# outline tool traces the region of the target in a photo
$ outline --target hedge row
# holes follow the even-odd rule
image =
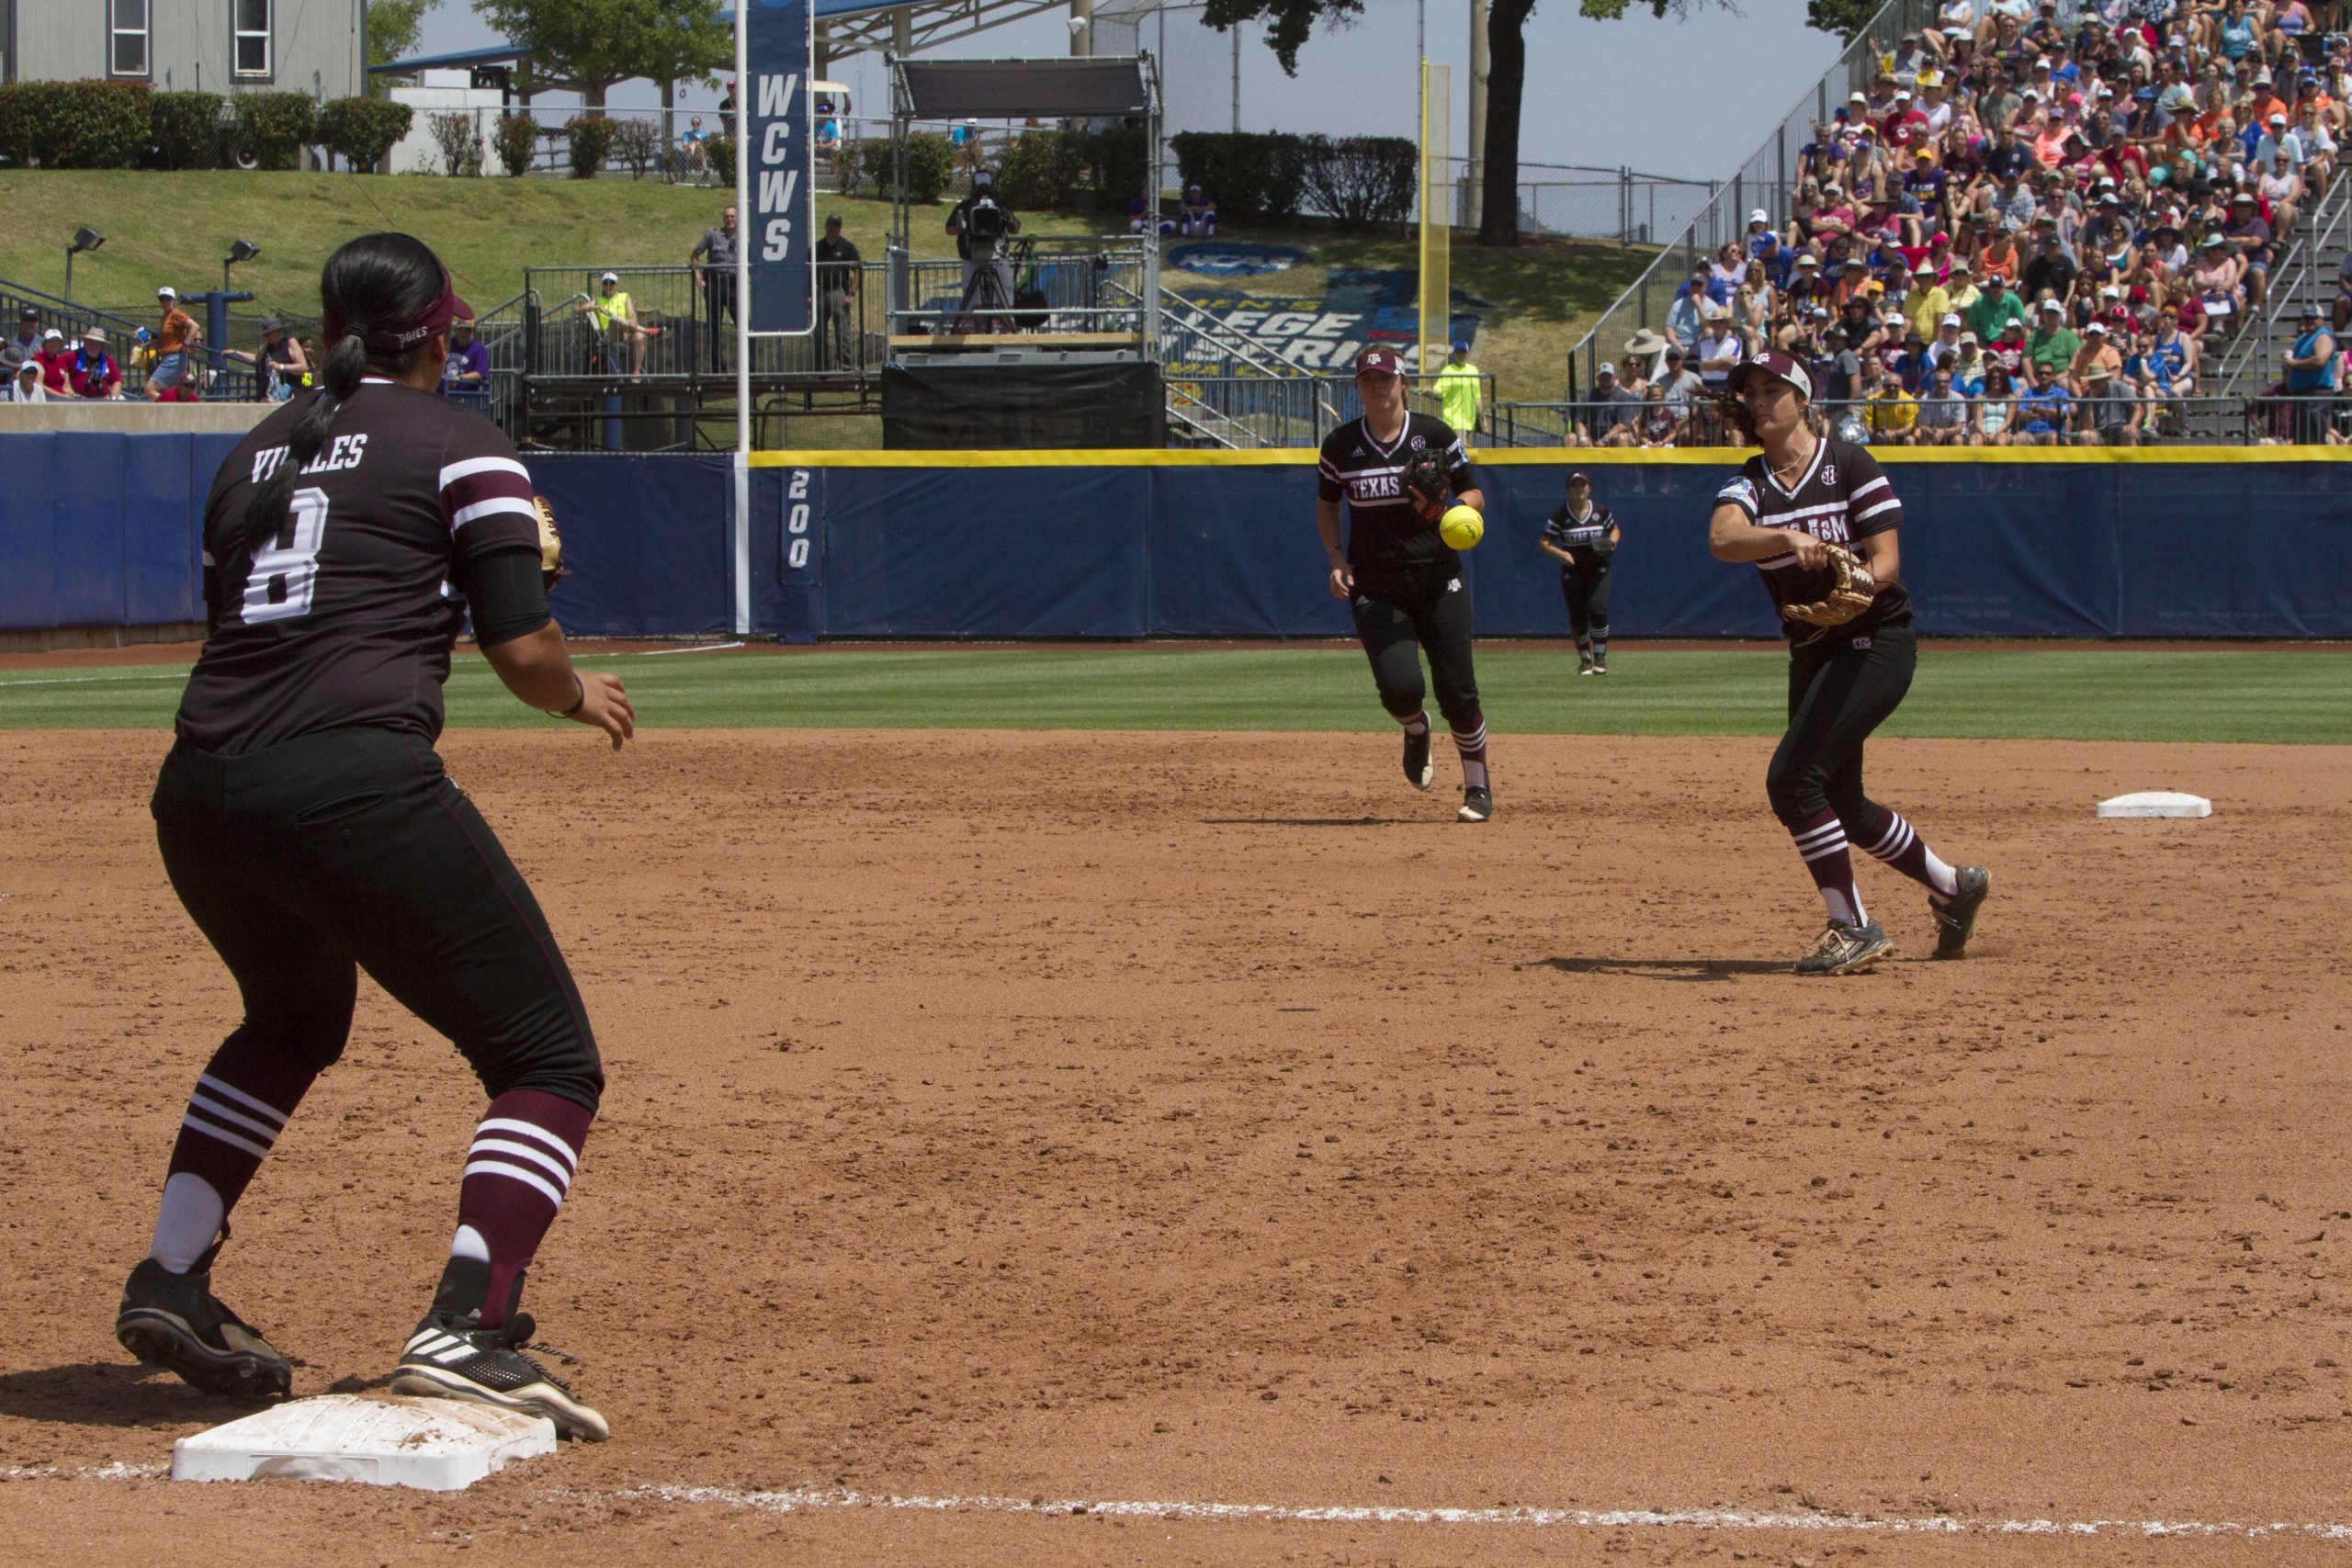
[[[0,159],[14,166],[53,169],[209,168],[234,161],[266,169],[294,169],[305,145],[320,145],[364,168],[373,168],[410,128],[410,107],[376,98],[339,98],[321,107],[300,93],[220,94],[153,91],[146,82],[75,81],[0,83]]]
[[[1170,138],[1183,185],[1198,184],[1216,200],[1221,217],[1238,220],[1292,219],[1306,208],[1346,221],[1372,224],[1401,222],[1412,214],[1418,167],[1418,150],[1408,139],[1368,137],[1339,138],[1275,134],[1186,132]]]

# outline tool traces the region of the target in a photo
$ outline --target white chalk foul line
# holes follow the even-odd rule
[[[186,681],[189,671],[183,670],[161,674],[141,674],[0,680],[0,687],[24,687],[164,681]]]
[[[1521,1527],[1557,1529],[1752,1530],[1895,1535],[2005,1536],[2134,1536],[2147,1538],[2300,1539],[2352,1541],[2352,1524],[2284,1522],[2256,1523],[2141,1519],[1977,1519],[1941,1516],[1880,1517],[1702,1509],[1679,1510],[1333,1506],[1080,1499],[1043,1500],[985,1495],[929,1496],[797,1490],[752,1491],[720,1488],[646,1485],[621,1495],[691,1506],[718,1506],[776,1513],[863,1509],[1050,1516],[1100,1516],[1156,1520]]]

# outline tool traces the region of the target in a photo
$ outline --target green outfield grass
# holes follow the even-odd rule
[[[1390,724],[1374,705],[1363,657],[1352,649],[1314,646],[1287,649],[932,649],[597,656],[584,662],[623,673],[647,726],[1380,731]],[[1957,649],[1930,649],[1908,700],[1883,733],[1922,738],[2352,743],[2352,661],[2334,652]],[[1572,653],[1499,644],[1478,653],[1485,705],[1498,732],[1684,736],[1772,734],[1781,727],[1785,660],[1771,650],[1618,651],[1607,678],[1576,678]],[[0,671],[0,728],[168,727],[185,670],[157,666]],[[479,657],[459,658],[448,689],[452,726],[496,728],[548,724],[508,699]]]

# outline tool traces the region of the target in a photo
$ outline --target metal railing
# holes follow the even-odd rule
[[[1868,87],[1880,60],[1905,34],[1932,24],[1938,8],[1932,0],[1889,0],[1748,158],[1679,231],[1668,231],[1661,253],[1570,351],[1570,390],[1588,386],[1600,360],[1616,358],[1616,344],[1641,329],[1661,326],[1676,287],[1721,245],[1744,234],[1747,211],[1758,207],[1785,217],[1798,180],[1803,147],[1813,140],[1815,122],[1826,122],[1849,92]]]
[[[411,130],[388,159],[392,173],[503,177],[506,172],[495,141],[500,120],[520,118],[536,126],[529,160],[522,173],[535,177],[573,177],[569,124],[586,110],[512,105],[506,107],[416,107]],[[668,183],[731,188],[705,146],[708,139],[728,133],[728,117],[716,108],[675,109],[608,109],[601,116],[613,128],[600,168],[602,177],[653,178]],[[824,194],[855,193],[865,185],[857,150],[864,141],[888,136],[888,120],[820,114],[813,143],[811,170],[816,190]]]
[[[13,337],[19,328],[21,312],[28,308],[37,312],[36,333],[56,328],[70,344],[76,344],[94,324],[108,333],[107,351],[122,369],[124,396],[137,396],[143,386],[145,367],[133,367],[138,333],[145,323],[126,315],[98,308],[72,302],[12,282],[0,279],[0,337]]]
[[[1016,238],[1005,243],[1001,269],[1011,276],[1010,310],[967,310],[965,264],[958,259],[914,259],[894,250],[888,262],[889,333],[898,336],[977,331],[1130,333],[1141,341],[1147,331],[1145,242],[1136,236]]]
[[[1863,400],[1814,401],[1811,423],[1817,433],[1875,446],[2096,445],[2224,445],[2321,444],[2329,429],[2352,433],[2352,399],[2298,399],[2270,396],[2181,398],[2150,394],[2135,400],[2070,399],[2063,414],[2038,431],[2031,411],[2018,410],[2013,398],[1992,404],[1969,399],[1955,434],[1928,422],[1916,400],[1891,406]],[[1724,448],[1726,463],[1742,460],[1743,441],[1712,403],[1669,405],[1643,401],[1611,403],[1586,401],[1497,404],[1482,433],[1492,446],[1520,447]],[[1997,428],[1984,430],[1986,413],[1997,413]]]
[[[1715,194],[1715,182],[1645,174],[1627,167],[1608,168],[1521,162],[1517,188],[1521,233],[1613,240],[1623,244],[1656,243],[1659,236],[1682,231]],[[1483,157],[1449,157],[1453,210],[1450,220],[1455,228],[1476,229],[1483,206]]]
[[[1254,375],[1189,375],[1170,371],[1166,380],[1170,419],[1185,444],[1218,446],[1238,448],[1316,446],[1336,427],[1362,414],[1352,378],[1324,376],[1268,377]],[[1408,408],[1437,417],[1442,413],[1433,374],[1409,378]],[[1482,406],[1492,407],[1493,378],[1481,373]]]
[[[2312,208],[2284,254],[2269,270],[2269,288],[2258,316],[2249,311],[2245,324],[2209,372],[2212,385],[2242,397],[2267,391],[2279,378],[2278,361],[2271,351],[2294,339],[2297,310],[2308,301],[2327,313],[2333,302],[2335,276],[2326,258],[2340,255],[2352,243],[2352,180],[2341,175]]]

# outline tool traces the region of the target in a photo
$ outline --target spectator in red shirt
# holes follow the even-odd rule
[[[94,326],[86,331],[79,347],[71,357],[66,373],[66,381],[73,397],[87,400],[116,400],[120,398],[120,367],[106,350],[106,336],[102,329]]]
[[[43,386],[52,398],[68,396],[65,366],[70,362],[72,355],[61,331],[53,327],[44,331],[41,351],[34,357],[41,368]]]

